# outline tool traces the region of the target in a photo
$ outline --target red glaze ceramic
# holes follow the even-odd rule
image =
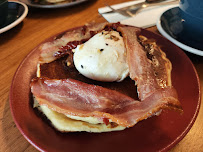
[[[166,110],[163,111],[160,116],[155,116],[142,121],[135,125],[134,127],[121,131],[105,133],[88,133],[84,132],[68,133],[62,133],[58,132],[40,117],[36,113],[33,109],[30,102],[31,97],[30,86],[30,81],[36,74],[37,62],[39,54],[38,50],[36,48],[27,55],[18,68],[12,82],[10,93],[10,106],[15,123],[22,134],[34,147],[41,151],[60,152],[64,151],[69,152],[111,152],[113,151],[118,152],[143,151],[141,152],[167,151],[173,147],[176,144],[185,136],[192,126],[198,114],[200,105],[200,85],[198,76],[192,63],[183,51],[166,39],[161,36],[146,30],[142,30],[141,34],[149,38],[155,39],[172,63],[173,68],[172,71],[172,81],[173,85],[177,90],[184,112],[183,114],[174,111]],[[45,41],[53,40],[54,36]]]

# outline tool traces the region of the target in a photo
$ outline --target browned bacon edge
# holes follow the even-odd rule
[[[54,39],[42,44],[39,48],[38,48],[40,52],[39,61],[41,63],[49,63],[66,54],[69,50],[73,49],[79,44],[83,43],[93,36],[95,34],[99,32],[104,29],[104,27],[108,24],[106,23],[97,23],[93,24],[87,24],[81,27],[75,28],[64,33],[63,33],[59,36],[54,38]]]
[[[45,105],[49,108],[60,113],[77,116],[84,117],[90,117],[105,118],[110,119],[114,122],[122,126],[127,127],[133,127],[136,123],[153,115],[160,110],[164,108],[169,108],[179,110],[182,108],[177,98],[177,93],[173,87],[165,87],[167,88],[157,90],[143,101],[137,101],[127,96],[116,91],[107,89],[102,87],[84,83],[76,80],[70,79],[60,79],[60,80],[44,78],[34,78],[31,83],[31,90],[36,98],[40,105]]]
[[[38,47],[39,52],[40,50],[39,63],[49,63],[67,54],[69,54],[69,51],[77,47],[77,45],[78,45],[85,42],[99,32],[105,29],[108,30],[116,30],[118,26],[122,26],[121,25],[120,23],[114,23],[110,24],[110,23],[105,22],[103,23],[97,23],[87,24],[83,26],[79,27],[69,30],[64,33],[63,33],[51,40],[42,44]]]
[[[165,53],[159,48],[155,42],[153,43],[147,42],[147,40],[140,40],[142,44],[143,45],[140,44],[137,36],[140,31],[141,30],[133,27],[120,26],[117,30],[121,32],[123,37],[125,46],[127,51],[127,60],[129,68],[130,76],[131,79],[136,81],[139,97],[141,101],[143,100],[150,95],[155,91],[158,89],[163,88],[170,86],[171,86],[171,63],[166,57]],[[150,48],[143,48],[143,46],[150,46]]]

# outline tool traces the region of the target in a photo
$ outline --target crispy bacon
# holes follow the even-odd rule
[[[66,46],[66,44],[70,44],[72,42],[84,40],[87,40],[92,37],[92,32],[96,33],[99,31],[103,30],[107,23],[99,23],[95,24],[89,24],[82,27],[67,31],[67,32],[60,35],[60,37],[56,37],[55,39],[48,42],[44,43],[39,47],[40,53],[39,62],[42,63],[49,63],[57,59],[59,57],[54,54],[60,54],[56,52],[60,52],[61,54],[65,54],[64,53],[62,49],[60,49]],[[68,50],[63,50],[66,51]]]
[[[171,71],[171,64],[169,60],[165,57],[165,53],[160,50],[157,46],[158,45],[151,43],[147,44],[152,45],[151,48],[143,48],[144,45],[141,45],[138,40],[137,36],[140,31],[140,28],[122,26],[124,27],[119,27],[118,30],[122,33],[124,41],[125,46],[127,51],[127,60],[129,68],[130,74],[131,79],[136,81],[138,93],[141,100],[142,101],[143,100],[148,96],[153,93],[158,89],[168,87],[166,86],[171,86],[170,79],[171,79],[170,75]],[[150,53],[151,58],[147,57]],[[142,42],[145,40],[141,41]]]
[[[156,92],[148,97],[142,102],[134,100],[134,99],[127,96],[116,91],[110,90],[102,87],[84,83],[76,80],[70,79],[60,79],[60,80],[44,78],[34,78],[31,83],[31,90],[34,95],[38,101],[40,105],[45,105],[49,108],[60,113],[84,117],[92,116],[93,117],[110,119],[114,122],[122,126],[127,127],[131,127],[137,123],[137,122],[147,118],[157,112],[162,108],[178,108],[176,102],[178,102],[177,97],[176,91],[171,87],[163,88],[165,89],[156,90]]]

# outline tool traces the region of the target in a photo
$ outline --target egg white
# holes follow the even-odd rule
[[[75,52],[73,57],[74,61],[74,64],[77,70],[83,75],[91,79],[99,81],[113,82],[114,81],[121,81],[126,78],[129,74],[129,70],[128,65],[126,61],[126,48],[125,50],[123,39],[118,32],[114,31],[103,31],[95,35],[85,43],[81,45],[78,45],[76,49],[72,51]]]

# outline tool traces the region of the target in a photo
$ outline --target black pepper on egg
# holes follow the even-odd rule
[[[83,68],[83,65],[81,65],[81,68]]]

